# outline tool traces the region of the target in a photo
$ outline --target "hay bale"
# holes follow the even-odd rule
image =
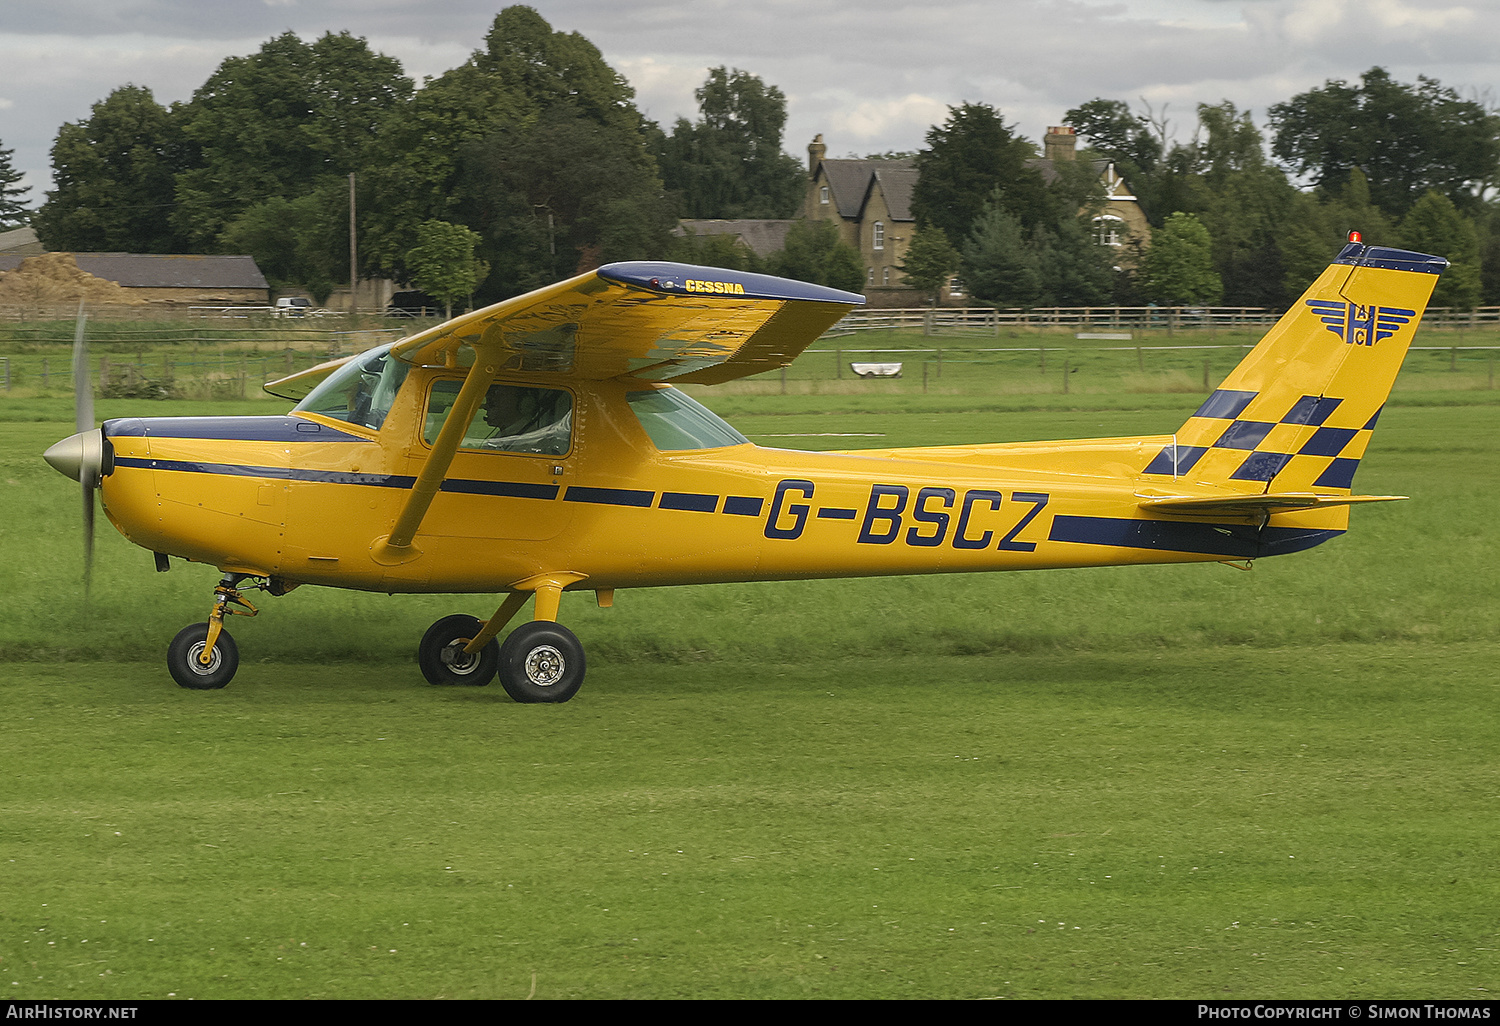
[[[53,252],[25,258],[14,270],[0,273],[0,307],[40,307],[84,301],[88,305],[144,305],[145,301],[118,284],[80,270],[73,253]]]

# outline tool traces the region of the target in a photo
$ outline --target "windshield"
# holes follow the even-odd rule
[[[627,402],[657,449],[663,451],[715,448],[746,444],[750,441],[712,412],[679,390],[668,387],[627,393]]]
[[[391,346],[387,345],[356,357],[333,373],[294,408],[294,412],[312,413],[378,430],[382,425],[407,374],[410,365],[389,356]]]

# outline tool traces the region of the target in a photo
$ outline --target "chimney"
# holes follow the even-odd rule
[[[1044,138],[1044,156],[1055,162],[1076,160],[1076,130],[1068,126],[1049,127]]]
[[[822,133],[818,133],[808,147],[809,175],[815,174],[819,163],[825,158],[827,148],[823,141]]]

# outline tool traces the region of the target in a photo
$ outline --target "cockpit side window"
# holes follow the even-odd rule
[[[566,455],[570,449],[573,400],[569,392],[559,389],[539,388],[497,383],[490,387],[483,402],[472,417],[460,444],[461,448],[557,456]],[[424,425],[423,439],[430,445],[434,442],[458,396],[463,382],[455,380],[440,380],[433,384]]]
[[[410,366],[402,360],[390,358],[388,345],[355,358],[333,373],[294,408],[294,412],[311,413],[377,430],[382,426],[407,375]]]

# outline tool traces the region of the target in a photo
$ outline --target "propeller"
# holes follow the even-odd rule
[[[46,461],[56,470],[80,482],[81,486],[85,553],[84,584],[87,596],[91,582],[94,542],[95,501],[94,494],[104,472],[105,449],[102,431],[94,425],[93,397],[85,338],[86,313],[80,301],[73,354],[76,427],[77,433],[53,445],[43,454]]]

